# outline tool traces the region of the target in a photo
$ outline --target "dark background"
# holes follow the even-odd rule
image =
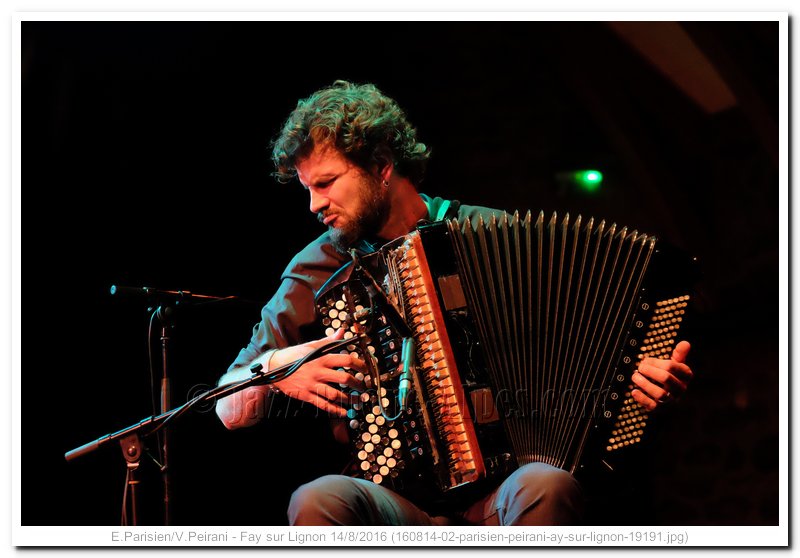
[[[606,523],[713,525],[775,525],[778,521],[778,185],[777,174],[778,22],[687,22],[677,25],[534,22],[456,23],[362,21],[245,23],[29,22],[22,23],[23,192],[25,199],[24,337],[22,383],[22,525],[111,525],[119,522],[125,466],[118,447],[111,445],[67,464],[63,453],[150,415],[146,303],[110,297],[110,284],[179,289],[266,301],[292,255],[321,232],[301,187],[277,185],[270,176],[269,142],[298,99],[339,78],[373,82],[403,106],[434,154],[422,191],[485,206],[579,213],[609,219],[659,236],[697,255],[703,266],[689,360],[697,376],[687,396],[665,415],[656,453],[624,501],[610,502]],[[173,431],[174,524],[281,524],[292,488],[324,471],[334,448],[314,434],[315,422],[282,420],[228,433],[211,412],[184,417]],[[231,303],[181,313],[170,338],[173,402],[182,403],[193,386],[213,384],[246,342],[261,306]],[[730,91],[711,107],[700,104],[625,37],[634,32],[649,45],[679,46],[678,35],[690,42],[668,56],[681,70],[711,73],[696,62],[707,59]],[[596,167],[606,174],[601,191],[589,195],[556,179],[559,172]],[[142,523],[159,523],[158,481],[151,463],[143,464]],[[691,78],[688,86],[714,95],[715,89]]]

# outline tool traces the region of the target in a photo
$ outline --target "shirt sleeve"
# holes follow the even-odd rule
[[[321,335],[317,319],[314,298],[315,294],[328,278],[347,261],[344,255],[337,252],[327,241],[327,232],[295,256],[283,272],[278,290],[262,309],[260,322],[254,326],[252,335],[248,345],[241,350],[229,369],[248,365],[254,358],[273,348],[282,348],[313,340]]]

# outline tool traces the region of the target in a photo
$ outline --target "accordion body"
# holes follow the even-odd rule
[[[315,300],[326,334],[343,326],[352,342],[346,351],[367,361],[366,389],[347,412],[353,453],[350,474],[384,485],[419,502],[444,501],[506,477],[514,469],[530,462],[544,462],[574,473],[588,466],[611,468],[644,438],[649,416],[631,397],[631,375],[644,357],[670,358],[691,297],[676,264],[688,269],[691,262],[677,262],[653,237],[593,220],[515,214],[478,222],[452,220],[424,226],[343,267],[322,286]]]

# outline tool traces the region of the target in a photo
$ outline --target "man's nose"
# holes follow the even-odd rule
[[[310,204],[309,208],[312,213],[318,213],[326,208],[329,204],[327,197],[319,193],[314,191],[314,189],[309,189],[310,199]]]

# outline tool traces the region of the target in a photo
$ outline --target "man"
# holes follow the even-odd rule
[[[285,182],[296,177],[310,195],[310,209],[328,229],[289,263],[277,292],[263,310],[250,342],[220,381],[220,385],[250,377],[250,367],[260,363],[267,371],[295,361],[344,334],[342,329],[323,339],[313,339],[311,332],[318,328],[313,296],[323,283],[350,258],[347,248],[370,252],[385,242],[409,233],[420,220],[434,221],[455,216],[474,219],[500,212],[426,196],[417,192],[430,150],[416,139],[416,132],[396,103],[372,86],[339,81],[299,102],[274,143],[273,157],[278,179]],[[576,523],[580,518],[583,504],[579,484],[569,473],[539,462],[520,467],[496,489],[460,509],[450,510],[446,516],[432,516],[404,498],[375,483],[338,475],[325,476],[299,488],[292,496],[288,514],[292,525],[440,525],[452,522],[487,525],[547,525]],[[277,390],[290,397],[311,404],[334,417],[345,417],[349,397],[337,385],[363,391],[364,384],[342,367],[366,374],[365,362],[349,355],[329,354],[306,363],[289,377],[270,386],[253,387],[218,401],[217,414],[229,429],[252,425],[264,417],[271,394]],[[648,409],[682,394],[693,373],[684,362],[690,346],[684,341],[677,346],[671,360],[646,359],[633,378],[635,399]],[[341,420],[335,431],[339,440],[347,441]]]

